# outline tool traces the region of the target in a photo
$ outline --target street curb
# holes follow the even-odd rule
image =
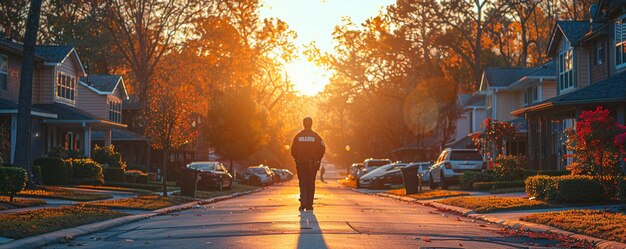
[[[113,219],[95,223],[88,224],[76,227],[64,229],[41,235],[33,236],[21,239],[8,241],[0,244],[0,249],[37,248],[64,240],[69,240],[73,238],[90,234],[103,230],[150,218],[155,216],[164,215],[193,208],[197,205],[204,205],[254,193],[267,189],[269,187],[263,187],[252,190],[235,193],[230,195],[220,196],[203,200],[195,201],[175,206],[168,207],[140,214],[130,215]]]
[[[545,225],[527,222],[504,219],[485,214],[479,214],[473,210],[439,203],[432,201],[421,201],[413,198],[385,193],[368,193],[353,189],[353,191],[364,194],[368,194],[382,197],[389,198],[411,203],[417,203],[425,206],[429,206],[441,210],[456,213],[469,218],[497,224],[501,226],[518,230],[529,231],[541,233],[550,233],[572,238],[578,240],[591,242],[596,248],[603,249],[626,249],[626,244],[618,242],[606,240],[585,235],[575,233],[563,230],[553,227]]]

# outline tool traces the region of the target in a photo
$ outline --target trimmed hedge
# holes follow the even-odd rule
[[[32,167],[32,171],[33,177],[35,182],[39,184],[43,184],[43,177],[41,167],[36,165],[33,165]]]
[[[497,181],[495,182],[477,182],[473,183],[473,189],[480,190],[493,190],[497,189],[514,188],[524,187],[524,182],[522,181]]]
[[[125,178],[124,172],[125,170],[121,168],[113,167],[104,167],[103,169],[105,182],[106,181],[120,182],[124,182]]]
[[[0,167],[0,194],[6,195],[10,195],[10,202],[12,202],[14,197],[16,193],[24,189],[26,185],[27,178],[27,173],[25,169],[16,167]]]
[[[147,174],[144,172],[137,170],[128,170],[124,172],[125,176],[125,179],[127,183],[147,183]],[[139,182],[140,177],[142,182]]]
[[[99,164],[91,159],[69,159],[65,162],[71,165],[72,171],[72,179],[79,183],[86,183],[100,185],[104,183],[104,178],[102,168]]]
[[[579,203],[582,202],[596,202],[604,200],[604,191],[602,185],[599,180],[589,176],[572,176],[551,176],[537,176],[529,177],[525,182],[526,193],[538,199],[557,202]]]
[[[60,185],[68,183],[69,177],[71,172],[70,169],[63,159],[54,157],[42,157],[44,158],[39,158],[34,161],[33,164],[41,167],[41,170],[44,184]]]
[[[493,182],[497,180],[497,178],[494,174],[490,174],[481,172],[466,172],[460,176],[459,181],[459,182],[461,189],[473,189],[473,184],[476,182]]]

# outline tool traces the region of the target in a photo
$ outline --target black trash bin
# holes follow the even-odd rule
[[[180,192],[181,196],[195,197],[196,190],[197,184],[196,184],[198,177],[198,173],[197,171],[186,168],[182,168],[179,173],[180,179]]]
[[[410,166],[402,168],[401,170],[404,183],[405,190],[407,195],[409,194],[418,193],[419,191],[419,178],[418,174],[419,170],[419,165],[413,165],[415,166]]]

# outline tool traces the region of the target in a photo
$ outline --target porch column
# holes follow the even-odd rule
[[[10,147],[11,145],[10,163],[12,164],[14,163],[16,147],[17,137],[17,115],[11,115],[11,133],[10,135],[11,143]]]
[[[106,129],[108,130],[104,130],[104,144],[105,146],[109,146],[111,145],[112,133],[111,129]]]
[[[84,149],[84,155],[88,158],[90,157],[91,153],[91,127],[88,125],[84,125],[84,133],[83,138],[84,136],[84,140],[83,147],[84,145],[83,151]]]

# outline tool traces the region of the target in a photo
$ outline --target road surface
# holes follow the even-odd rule
[[[439,212],[432,208],[358,193],[340,186],[335,181],[324,183],[318,181],[314,212],[299,212],[297,180],[295,180],[257,193],[240,197],[169,215],[162,216],[113,228],[102,232],[74,239],[71,244],[60,244],[48,246],[48,248],[64,248],[79,246],[86,248],[285,248],[486,248],[527,248],[531,245],[548,245],[550,241],[532,241],[526,238],[514,237],[505,237],[499,234],[500,228],[494,225],[476,223],[471,220]]]

